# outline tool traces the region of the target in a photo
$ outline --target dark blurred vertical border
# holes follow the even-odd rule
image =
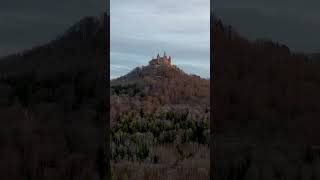
[[[110,156],[111,158],[110,143],[110,91],[109,93],[110,87],[110,0],[106,0],[107,9],[106,11],[104,25],[105,29],[104,33],[105,51],[105,58],[106,60],[104,66],[105,74],[103,86],[105,90],[104,92],[106,112],[103,123],[101,127],[103,129],[101,129],[104,133],[104,137],[102,142],[101,142],[103,146],[103,150],[101,154],[101,156],[97,156],[98,171],[100,172],[100,176],[101,180],[107,180],[111,179]]]
[[[107,75],[106,80],[108,80],[108,82],[106,84],[106,92],[107,112],[107,116],[106,121],[107,119],[106,130],[106,140],[105,140],[107,148],[106,146],[106,150],[107,154],[106,156],[107,168],[106,166],[107,172],[107,179],[111,179],[111,169],[110,162],[111,158],[110,137],[110,0],[106,0],[107,2],[107,13],[106,32],[106,41],[105,41],[107,45],[106,51],[107,51],[106,57],[107,61],[106,72]]]
[[[105,43],[104,52],[105,61],[104,66],[104,72],[105,76],[103,77],[104,81],[103,86],[102,84],[105,93],[104,93],[102,98],[106,99],[105,100],[104,103],[104,107],[106,107],[105,116],[103,116],[103,121],[100,127],[102,129],[100,129],[103,133],[103,141],[101,141],[101,144],[103,148],[99,152],[100,155],[97,156],[97,166],[99,174],[101,180],[107,180],[111,179],[110,156],[111,156],[110,147],[110,137],[109,139],[110,131],[110,95],[109,97],[110,91],[109,93],[110,87],[110,33],[110,0],[106,0],[107,2],[107,10],[105,14],[104,29],[104,36],[103,38]]]
[[[215,130],[214,129],[214,81],[215,77],[214,70],[214,56],[214,48],[215,44],[214,43],[213,16],[213,0],[210,0],[210,179],[213,180],[214,178],[214,150],[215,146],[214,135]]]

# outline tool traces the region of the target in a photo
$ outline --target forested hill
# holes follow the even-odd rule
[[[123,76],[111,81],[111,92],[112,96],[111,103],[115,103],[115,98],[120,96],[122,98],[126,97],[132,100],[128,105],[145,101],[146,101],[150,104],[144,108],[149,114],[164,106],[177,107],[188,107],[190,110],[194,108],[202,107],[203,113],[207,114],[209,110],[210,90],[210,85],[208,80],[195,75],[190,75],[184,72],[175,65],[167,66],[158,66],[147,65],[149,66],[137,67],[126,75]],[[114,113],[114,115],[123,111],[121,109],[120,112]]]
[[[83,70],[93,68],[97,69],[97,72],[102,72],[102,68],[106,69],[105,62],[94,60],[95,59],[107,58],[107,50],[109,45],[107,36],[109,36],[107,26],[109,26],[109,18],[105,12],[99,17],[85,17],[63,32],[60,36],[44,45],[39,45],[25,51],[0,58],[0,68],[1,76],[6,76],[18,74],[25,74],[33,71],[42,75],[48,75],[56,73],[74,73],[78,70]]]
[[[57,179],[64,180],[78,178],[83,179],[87,178],[104,179],[108,176],[108,159],[106,148],[109,144],[105,138],[109,125],[107,119],[107,89],[109,81],[107,77],[109,53],[109,17],[105,14],[100,17],[86,17],[78,22],[56,39],[46,44],[35,47],[25,51],[2,58],[0,62],[0,141],[1,148],[0,153],[0,176],[4,179]]]
[[[247,135],[271,140],[275,137],[280,137],[294,141],[298,141],[302,139],[304,143],[320,144],[319,137],[320,124],[318,120],[320,116],[320,63],[316,61],[311,61],[306,55],[294,53],[286,46],[270,40],[260,39],[253,41],[248,40],[237,33],[233,27],[225,25],[220,18],[215,17],[212,22],[211,27],[211,33],[213,41],[211,43],[213,57],[214,77],[212,86],[214,99],[213,107],[214,111],[214,122],[217,133],[230,132],[240,135]]]
[[[123,76],[111,81],[110,86],[111,126],[111,140],[112,162],[115,162],[115,166],[120,168],[121,162],[125,161],[130,162],[141,162],[154,168],[159,166],[175,168],[177,163],[194,167],[199,165],[188,164],[189,161],[196,162],[201,162],[201,166],[208,171],[209,163],[209,138],[210,132],[209,128],[210,104],[210,85],[208,80],[195,75],[190,75],[184,72],[175,65],[171,65],[171,61],[165,59],[161,65],[155,64],[136,68],[127,74]],[[185,177],[185,172],[181,172],[178,177]],[[116,169],[117,172],[123,172]]]

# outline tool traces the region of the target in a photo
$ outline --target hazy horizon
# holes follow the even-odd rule
[[[210,0],[194,0],[184,1],[180,0],[176,1],[162,0],[151,1],[143,0],[138,0],[133,2],[128,0],[118,1],[110,1],[110,26],[111,24],[110,41],[111,46],[110,49],[110,80],[126,74],[136,67],[139,66],[147,65],[149,61],[159,53],[162,55],[164,51],[172,57],[172,64],[174,64],[189,74],[195,74],[205,78],[210,78]]]

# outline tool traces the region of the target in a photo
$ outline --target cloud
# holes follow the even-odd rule
[[[139,0],[131,1],[127,0],[119,1],[113,0],[111,3],[110,15],[111,13],[111,55],[111,64],[118,64],[133,67],[143,64],[147,64],[149,60],[159,52],[167,51],[167,53],[173,57],[173,63],[176,64],[183,62],[197,66],[197,64],[203,64],[208,67],[210,63],[210,37],[209,33],[210,23],[210,17],[209,0],[190,0],[186,1],[178,0],[174,1],[164,0],[157,0],[153,1],[143,0]],[[207,69],[199,69],[194,73],[206,72],[200,74],[208,78],[210,73]],[[116,53],[126,54],[126,58],[135,63],[123,62],[123,56],[115,56]],[[111,75],[113,75],[113,71],[111,66]],[[186,72],[191,68],[185,68]],[[122,76],[127,72],[124,70]]]

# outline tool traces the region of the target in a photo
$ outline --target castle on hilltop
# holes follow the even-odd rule
[[[153,60],[149,61],[149,65],[157,65],[155,66],[162,65],[171,66],[171,56],[167,57],[166,54],[166,52],[164,52],[164,56],[162,57],[161,58],[159,54],[158,53],[157,58],[153,58],[151,59]]]

